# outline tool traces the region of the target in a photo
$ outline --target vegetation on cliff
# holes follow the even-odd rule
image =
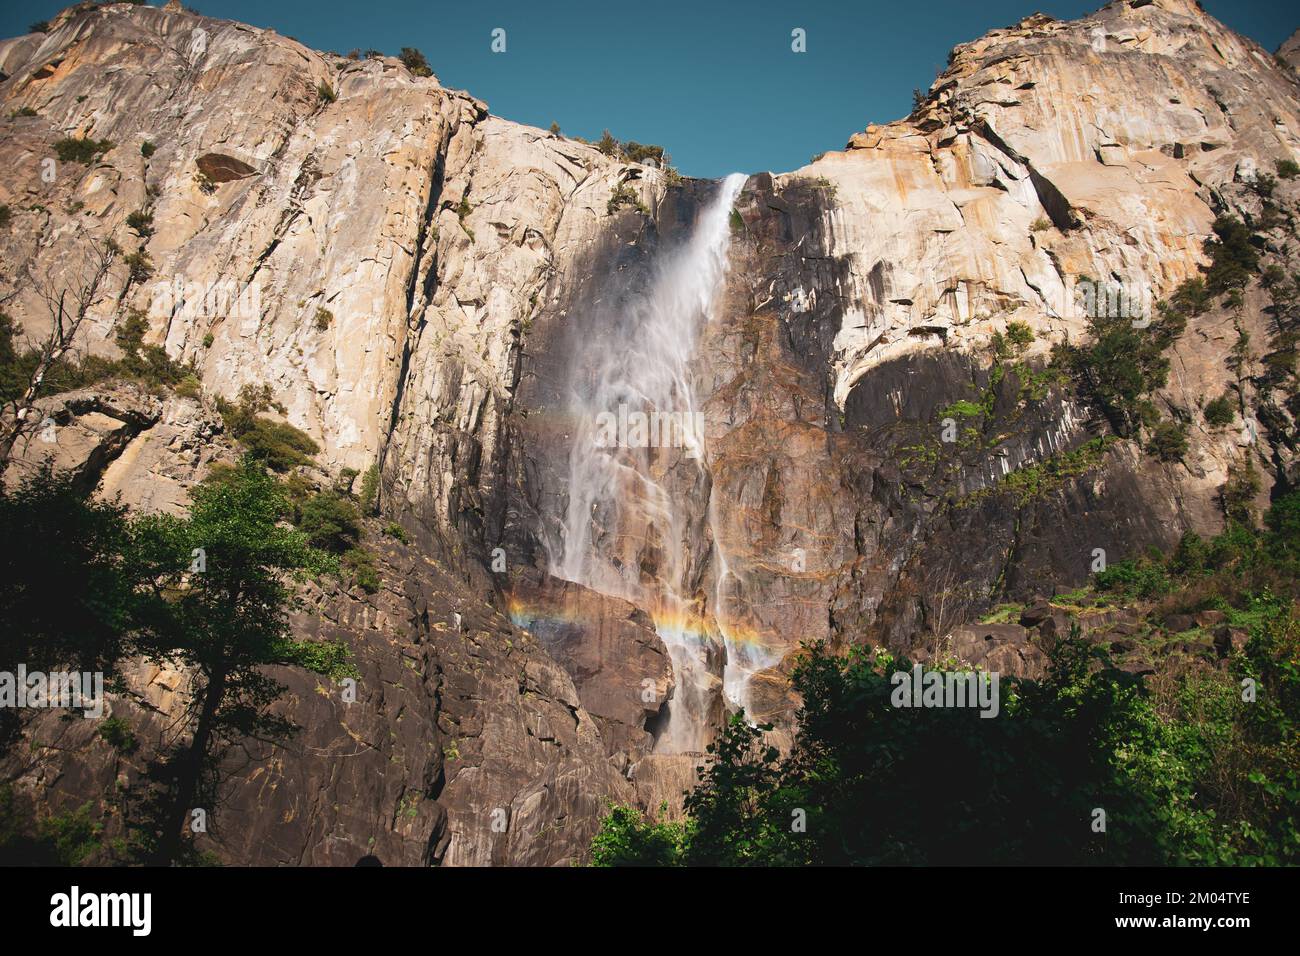
[[[270,709],[284,689],[262,669],[267,665],[293,666],[332,676],[348,672],[347,651],[338,643],[294,640],[288,622],[293,577],[336,569],[332,556],[312,546],[305,533],[284,524],[291,509],[275,479],[251,456],[216,482],[196,488],[188,515],[130,517],[117,506],[87,500],[70,479],[41,472],[15,490],[0,489],[0,531],[7,539],[41,542],[40,548],[4,551],[6,586],[0,607],[7,623],[0,649],[0,668],[12,671],[19,663],[46,672],[69,668],[105,671],[111,680],[118,666],[138,656],[194,674],[186,718],[192,729],[156,757],[149,771],[150,785],[125,808],[131,837],[115,850],[120,861],[178,862],[194,859],[186,828],[192,807],[213,807],[221,780],[220,767],[227,749],[245,738],[280,739],[292,734],[293,725]],[[2,746],[11,746],[20,728],[13,710],[5,709]],[[19,845],[44,838],[41,827],[9,838]],[[130,729],[123,726],[115,735],[124,741]]]
[[[988,720],[969,708],[894,708],[890,673],[913,665],[880,649],[856,648],[837,658],[819,644],[806,649],[792,680],[803,701],[793,750],[783,756],[738,714],[711,750],[680,822],[646,818],[627,807],[613,807],[592,846],[595,865],[1074,864],[1292,865],[1300,861],[1300,647],[1300,492],[1275,503],[1262,531],[1237,523],[1209,543],[1188,535],[1174,556],[1118,564],[1099,576],[1090,592],[1099,600],[1161,599],[1147,613],[1166,614],[1170,608],[1229,608],[1249,627],[1249,639],[1217,664],[1170,657],[1148,678],[1116,668],[1105,649],[1074,634],[1051,648],[1049,673],[1043,680],[1002,680],[1000,715]]]

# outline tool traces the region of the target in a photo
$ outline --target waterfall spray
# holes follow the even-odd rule
[[[708,663],[723,651],[713,635],[719,630],[701,621],[702,602],[689,586],[688,524],[692,511],[669,486],[706,492],[709,485],[700,411],[688,369],[702,328],[708,323],[726,272],[732,206],[748,177],[735,173],[723,180],[716,196],[701,213],[686,244],[664,253],[654,265],[647,288],[632,299],[575,365],[568,410],[576,428],[570,446],[567,511],[564,516],[562,548],[551,556],[551,573],[603,593],[623,598],[648,610],[672,659],[676,689],[657,748],[669,752],[699,751],[706,742],[705,710],[720,688]]]

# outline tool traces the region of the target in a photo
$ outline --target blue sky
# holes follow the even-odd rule
[[[536,0],[490,3],[479,0],[190,0],[202,13],[268,27],[322,50],[377,49],[394,55],[403,45],[421,48],[444,85],[471,91],[497,115],[544,128],[556,120],[567,133],[594,138],[606,127],[618,138],[665,145],[685,175],[715,177],[734,171],[787,170],[803,165],[815,153],[840,147],[868,123],[898,119],[910,110],[912,88],[928,88],[951,47],[1038,10],[1069,19],[1100,7],[1100,0],[836,0],[723,2],[719,0],[631,2],[624,0]],[[1280,0],[1204,0],[1209,12],[1272,51],[1300,24],[1300,12]],[[0,36],[13,36],[65,6],[68,2],[1,3]],[[791,29],[806,29],[807,53],[791,53]],[[490,51],[492,30],[506,30],[506,53]]]

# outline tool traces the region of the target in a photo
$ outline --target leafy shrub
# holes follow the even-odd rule
[[[1183,281],[1175,290],[1166,309],[1166,315],[1172,310],[1190,316],[1198,316],[1204,313],[1212,303],[1212,299],[1203,277],[1197,276]]]
[[[1150,598],[1168,593],[1171,587],[1170,578],[1162,564],[1148,560],[1126,560],[1112,564],[1094,576],[1093,585],[1100,591],[1112,592],[1128,597]]]
[[[994,355],[997,359],[1004,360],[1022,354],[1035,339],[1034,334],[1028,324],[1017,320],[1009,322],[1005,333],[1001,332],[995,332],[991,340]]]
[[[1265,518],[1265,523],[1269,531],[1268,548],[1276,559],[1293,559],[1300,558],[1300,491],[1293,491],[1273,502]]]
[[[332,490],[313,495],[299,504],[296,525],[306,535],[309,543],[315,547],[342,555],[357,545],[361,534],[361,518],[352,500]]]
[[[1097,316],[1089,320],[1092,341],[1080,347],[1063,343],[1053,348],[1053,363],[1072,371],[1081,387],[1100,405],[1117,433],[1124,437],[1132,437],[1151,413],[1142,400],[1147,395],[1165,385],[1170,361],[1162,354],[1183,330],[1186,321],[1179,315],[1165,315],[1145,329],[1134,328],[1131,319],[1120,316]]]
[[[34,117],[38,115],[38,112],[33,108],[29,106],[24,106],[14,111],[13,116],[16,117]]]
[[[127,266],[130,279],[135,282],[144,282],[153,276],[154,272],[153,264],[149,256],[141,251],[136,251],[123,257],[123,261]]]
[[[363,514],[369,515],[374,513],[377,505],[380,486],[380,477],[379,466],[376,461],[369,466],[363,476],[360,497],[360,505]]]
[[[432,71],[425,57],[417,48],[402,47],[399,56],[400,60],[413,75],[421,77],[432,76]]]
[[[1164,462],[1180,461],[1188,450],[1186,426],[1178,422],[1161,421],[1153,429],[1147,443],[1147,451]]]
[[[140,151],[142,156],[147,159],[153,156],[157,148],[152,141],[146,140],[141,143]]]
[[[1300,165],[1293,160],[1289,159],[1281,159],[1276,161],[1275,168],[1277,175],[1281,178],[1290,180],[1300,174]]]
[[[1008,342],[1016,352],[1021,352],[1034,341],[1035,336],[1028,324],[1024,322],[1014,320],[1008,323],[1006,336]]]
[[[647,144],[641,144],[634,141],[628,141],[622,144],[622,155],[629,161],[641,164],[651,164],[662,166],[667,163],[667,154],[662,146]]]
[[[1250,183],[1250,187],[1257,195],[1266,200],[1271,199],[1276,188],[1277,182],[1275,178],[1265,173],[1258,173]]]
[[[375,564],[374,556],[367,550],[360,548],[352,548],[343,557],[343,564],[352,574],[354,582],[367,593],[373,594],[378,592],[382,584],[381,577]]]
[[[201,381],[193,374],[186,374],[175,386],[175,393],[179,396],[192,399],[200,399],[202,392]]]
[[[283,415],[284,407],[273,401],[270,385],[255,386],[250,383],[241,388],[237,401],[231,402],[222,398],[217,399],[216,406],[230,435],[241,442],[254,458],[262,461],[277,472],[283,473],[298,465],[307,463],[320,450],[315,442],[301,430],[287,424],[260,417],[260,413],[273,407]]]
[[[318,97],[321,102],[328,104],[336,102],[337,98],[337,94],[328,84],[321,82],[317,88]]]
[[[64,162],[78,162],[84,165],[88,165],[96,160],[99,156],[113,148],[113,143],[108,140],[96,140],[88,138],[63,138],[53,144],[59,159]]]
[[[334,483],[334,490],[341,494],[351,498],[354,481],[360,474],[356,468],[344,467],[340,471]]]
[[[1223,510],[1227,518],[1249,527],[1253,527],[1255,519],[1253,501],[1262,488],[1259,476],[1252,461],[1248,457],[1239,462],[1233,463],[1228,470],[1228,478],[1220,492]]]
[[[1213,295],[1243,287],[1259,269],[1258,253],[1252,244],[1250,230],[1238,219],[1228,216],[1218,216],[1212,227],[1217,238],[1206,240],[1205,250],[1212,260],[1206,275],[1207,288]]]
[[[29,25],[28,30],[29,33],[48,33],[50,29],[50,24],[46,21],[36,21]]]
[[[318,331],[326,331],[330,326],[334,317],[331,311],[321,306],[316,309],[314,322],[315,326]]]
[[[176,386],[187,377],[194,377],[192,368],[177,362],[170,357],[161,345],[154,344],[146,345],[143,340],[148,331],[148,322],[143,312],[131,310],[115,331],[115,343],[124,353],[122,358],[115,363],[109,373],[115,376],[134,379],[151,386]]]
[[[1236,417],[1235,404],[1230,394],[1225,394],[1207,403],[1203,410],[1205,420],[1211,427],[1223,427],[1232,423]]]
[[[144,238],[153,234],[153,218],[152,214],[145,210],[139,210],[129,214],[126,220],[127,225],[141,237]]]
[[[404,543],[407,541],[407,536],[403,527],[395,522],[388,522],[383,529],[383,534]]]
[[[110,717],[102,722],[99,733],[101,738],[118,751],[128,755],[134,753],[138,748],[138,741],[126,720],[116,717]]]
[[[621,206],[628,205],[643,214],[648,214],[648,210],[642,202],[636,192],[626,183],[621,183],[614,191],[607,204],[607,215],[614,215]]]
[[[671,822],[661,817],[657,820],[647,820],[640,811],[630,807],[611,804],[598,833],[593,840],[591,865],[597,867],[666,867],[680,864],[690,840],[690,831],[685,821]]]
[[[275,472],[284,473],[297,466],[310,463],[311,457],[319,453],[320,448],[306,433],[288,423],[275,421],[264,417],[255,417],[248,428],[239,436],[239,440],[253,457],[263,462]]]

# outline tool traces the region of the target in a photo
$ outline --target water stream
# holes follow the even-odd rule
[[[748,177],[734,173],[722,181],[714,198],[701,210],[688,241],[662,252],[652,265],[648,285],[627,300],[606,329],[583,344],[580,356],[574,356],[568,411],[573,424],[562,547],[551,559],[551,574],[639,605],[650,614],[673,662],[676,689],[655,749],[671,753],[700,751],[709,739],[708,713],[720,699],[719,675],[723,633],[708,600],[691,586],[693,544],[714,512],[704,499],[709,490],[702,410],[692,387],[690,366],[700,334],[710,320],[726,274],[732,207]],[[722,677],[733,699],[754,664],[739,660],[743,670]],[[726,576],[725,560],[716,555],[719,595]]]

